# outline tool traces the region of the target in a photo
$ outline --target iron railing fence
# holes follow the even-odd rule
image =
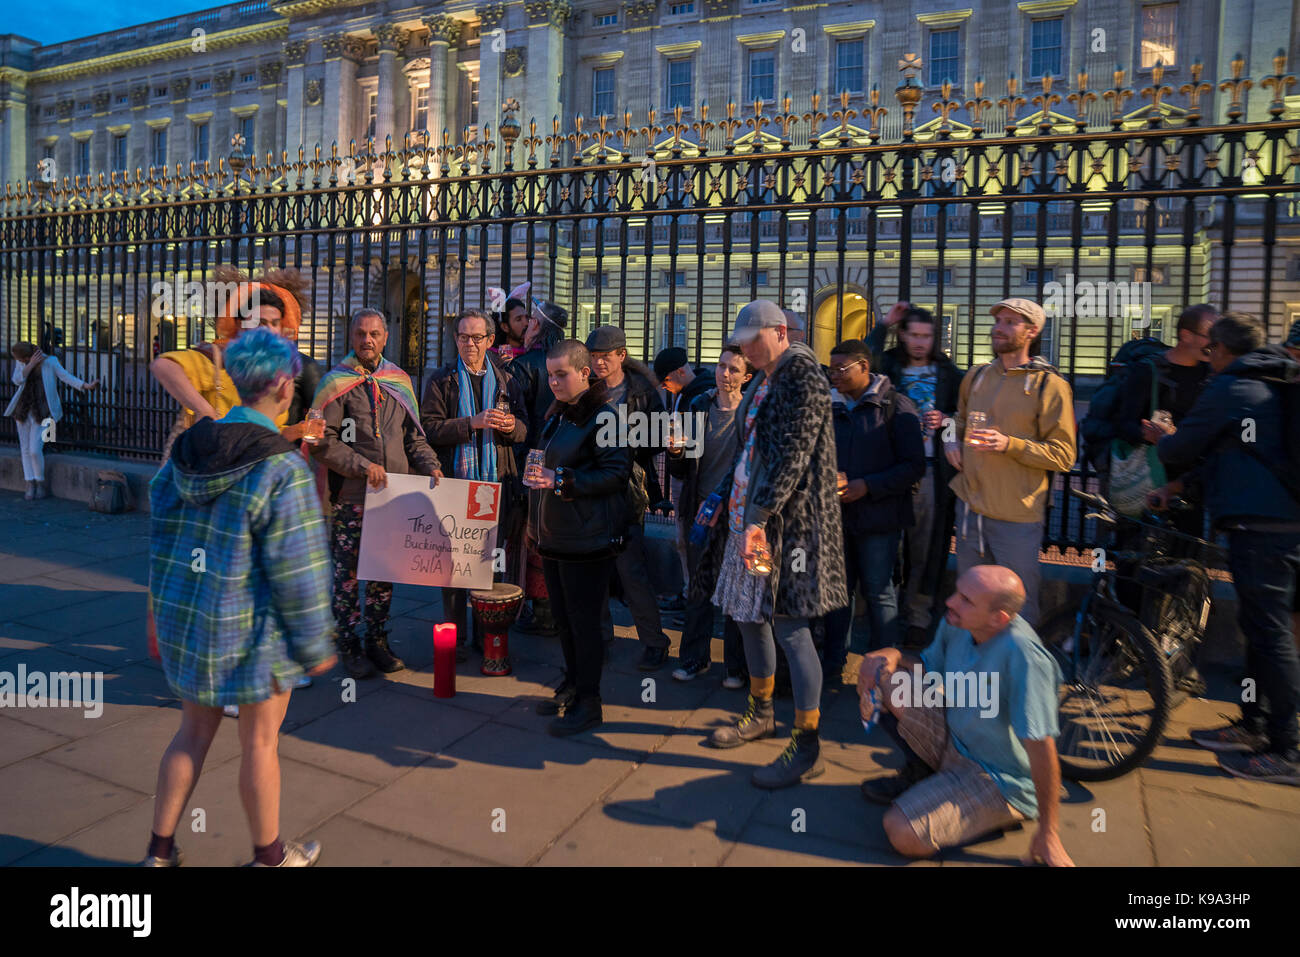
[[[927,124],[914,123],[923,90],[909,80],[896,90],[903,118],[901,140],[881,142],[879,96],[857,111],[846,94],[833,111],[814,96],[808,110],[795,112],[788,97],[770,114],[760,102],[744,117],[734,103],[714,122],[705,106],[634,126],[629,113],[615,129],[609,117],[544,136],[514,120],[512,106],[498,136],[377,151],[372,148],[258,162],[235,151],[217,164],[61,181],[52,175],[6,192],[0,223],[0,333],[5,347],[27,338],[106,387],[88,396],[70,396],[58,444],[142,458],[156,456],[177,410],[147,371],[155,353],[212,337],[211,277],[216,267],[297,268],[311,280],[300,345],[328,366],[346,352],[345,318],[358,306],[380,307],[392,320],[388,353],[418,380],[454,353],[448,325],[460,310],[489,303],[489,287],[532,281],[534,293],[566,306],[575,335],[608,321],[626,329],[633,353],[648,359],[667,344],[683,345],[696,363],[712,361],[738,308],[751,298],[772,298],[788,308],[815,350],[866,332],[880,310],[898,297],[929,305],[945,318],[945,345],[962,366],[983,361],[990,303],[1016,293],[1051,305],[1041,348],[1075,385],[1104,370],[1106,359],[1137,329],[1170,334],[1169,320],[1189,301],[1233,305],[1245,283],[1262,314],[1278,325],[1294,276],[1279,267],[1300,216],[1300,121],[1285,117],[1284,94],[1293,81],[1275,59],[1275,73],[1260,82],[1276,92],[1267,122],[1243,123],[1240,97],[1251,84],[1238,60],[1222,86],[1234,94],[1223,122],[1205,122],[1198,112],[1199,74],[1181,88],[1186,106],[1172,106],[1158,70],[1142,95],[1150,104],[1126,115],[1122,73],[1111,91],[1089,91],[1085,75],[1068,98],[1077,116],[1057,114],[1049,77],[1026,116],[1013,79],[996,105],[977,83],[972,100],[957,101],[946,84]],[[1088,539],[1068,500],[1049,523],[1048,543],[1069,549]],[[1088,128],[1087,111],[1098,95],[1114,107],[1109,128]],[[14,440],[13,423],[5,419],[0,438]],[[3,375],[0,401],[15,390]]]

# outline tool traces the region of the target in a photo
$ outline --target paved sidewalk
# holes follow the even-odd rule
[[[880,824],[882,810],[861,801],[858,782],[900,763],[880,730],[864,738],[851,688],[824,703],[823,748],[829,771],[815,782],[772,794],[748,783],[751,768],[776,758],[784,738],[721,752],[701,746],[703,736],[743,705],[743,692],[720,689],[721,665],[706,678],[682,685],[665,669],[649,677],[634,667],[641,651],[617,605],[618,635],[604,678],[606,724],[596,733],[553,739],[531,707],[560,675],[557,643],[512,635],[514,677],[483,678],[473,663],[460,666],[457,696],[450,700],[432,697],[431,627],[442,616],[436,591],[399,586],[394,601],[393,640],[410,669],[386,679],[359,682],[357,702],[343,704],[337,672],[293,696],[281,743],[284,835],[322,840],[322,865],[553,864],[792,865],[905,863],[889,849]],[[80,504],[53,500],[31,503],[5,491],[0,500],[0,670],[103,670],[105,706],[96,720],[75,709],[1,709],[0,720],[0,865],[110,865],[138,861],[149,836],[158,759],[179,724],[179,707],[144,645],[148,517],[96,515]],[[1061,815],[1064,845],[1079,865],[1294,865],[1300,863],[1300,788],[1244,782],[1227,776],[1185,737],[1188,727],[1214,723],[1226,704],[1193,699],[1178,709],[1169,737],[1140,771],[1096,786],[1068,784]],[[235,720],[226,720],[178,835],[189,865],[234,865],[250,858],[249,839],[237,792],[239,758]],[[977,844],[921,866],[1015,863],[1032,834],[1023,830]],[[776,709],[786,734],[793,706],[787,698]],[[645,701],[645,678],[654,678],[654,701]]]

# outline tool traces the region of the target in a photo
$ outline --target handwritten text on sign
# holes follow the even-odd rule
[[[496,544],[501,484],[442,478],[434,489],[428,476],[388,474],[387,487],[377,491],[367,486],[358,567],[359,580],[463,588],[490,588],[492,583],[493,553]]]

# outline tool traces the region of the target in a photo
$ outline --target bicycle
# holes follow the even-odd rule
[[[1056,746],[1063,776],[1076,782],[1117,779],[1140,765],[1159,743],[1172,711],[1189,692],[1204,693],[1194,667],[1195,653],[1203,637],[1210,609],[1210,578],[1208,568],[1197,554],[1218,549],[1213,544],[1169,527],[1167,521],[1148,510],[1140,520],[1118,513],[1104,497],[1070,489],[1070,493],[1097,510],[1084,516],[1117,530],[1124,524],[1142,529],[1141,548],[1109,550],[1109,561],[1094,569],[1091,587],[1077,608],[1060,608],[1047,617],[1039,631],[1040,639],[1062,669],[1059,709],[1060,733]],[[1136,583],[1143,597],[1137,615],[1116,594],[1116,582]]]

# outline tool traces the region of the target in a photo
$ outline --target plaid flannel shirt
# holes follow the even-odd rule
[[[289,689],[304,672],[331,657],[334,623],[330,610],[332,568],[325,526],[310,469],[296,452],[272,455],[242,469],[245,473],[212,500],[200,505],[182,498],[174,481],[174,464],[170,459],[151,482],[151,593],[164,672],[174,691],[182,698],[206,706],[252,703],[270,698],[276,681],[281,691]],[[233,482],[229,473],[214,480]]]

